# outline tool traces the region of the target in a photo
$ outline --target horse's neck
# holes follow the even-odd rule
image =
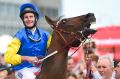
[[[68,50],[70,49],[66,48],[66,46],[62,44],[65,42],[60,43],[62,42],[58,39],[58,36],[55,37],[52,37],[51,43],[49,48],[48,49],[48,53],[46,54],[49,54],[57,50],[59,52],[57,54],[49,58],[44,61],[41,69],[41,73],[39,74],[38,79],[65,79],[66,75],[66,70],[67,62],[67,58]]]
[[[60,40],[55,37],[53,37],[53,39],[51,41],[50,47],[48,49],[48,53],[52,52],[57,50],[58,51],[62,52],[66,51],[66,53],[69,49],[63,40],[62,43]],[[51,52],[49,52],[49,51],[50,51]]]

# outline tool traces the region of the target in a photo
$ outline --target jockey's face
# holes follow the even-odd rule
[[[26,27],[30,28],[34,27],[35,23],[35,19],[36,19],[34,14],[32,13],[25,13],[23,19],[23,21]]]

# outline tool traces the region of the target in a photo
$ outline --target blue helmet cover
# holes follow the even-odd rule
[[[35,6],[34,4],[30,3],[26,3],[22,5],[21,4],[20,11],[20,16],[21,18],[23,14],[25,9],[27,8],[31,8],[32,9],[31,13],[32,12],[36,13],[38,20],[40,16],[40,14],[38,10]]]

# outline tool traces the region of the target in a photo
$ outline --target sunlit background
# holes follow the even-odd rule
[[[7,44],[11,39],[11,37],[13,37],[15,33],[16,33],[18,29],[22,28],[23,26],[21,19],[19,17],[19,9],[20,5],[27,2],[31,2],[35,4],[38,8],[41,14],[41,19],[39,21],[38,26],[42,28],[51,32],[51,28],[50,27],[46,22],[44,18],[45,14],[46,15],[54,19],[55,19],[61,16],[66,17],[78,16],[84,14],[90,13],[94,13],[96,17],[96,24],[93,24],[92,27],[93,28],[105,27],[110,26],[120,26],[120,8],[119,10],[120,4],[119,6],[120,0],[0,0],[0,39],[0,52],[4,52],[5,48],[4,47],[7,45],[6,44],[4,45],[4,42],[8,41]],[[3,40],[2,36],[3,37],[5,37],[3,38],[7,40]],[[8,39],[9,37],[10,39]],[[3,49],[2,51],[2,47]]]
[[[107,26],[116,25],[120,25],[120,8],[119,10],[120,4],[120,0],[63,0],[62,3],[63,7],[62,5],[62,15],[63,15],[67,17],[80,15],[88,13],[94,13],[96,17],[96,24],[92,27],[94,28]]]

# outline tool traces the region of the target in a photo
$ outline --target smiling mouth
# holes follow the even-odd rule
[[[31,24],[33,22],[27,22],[27,24]]]

